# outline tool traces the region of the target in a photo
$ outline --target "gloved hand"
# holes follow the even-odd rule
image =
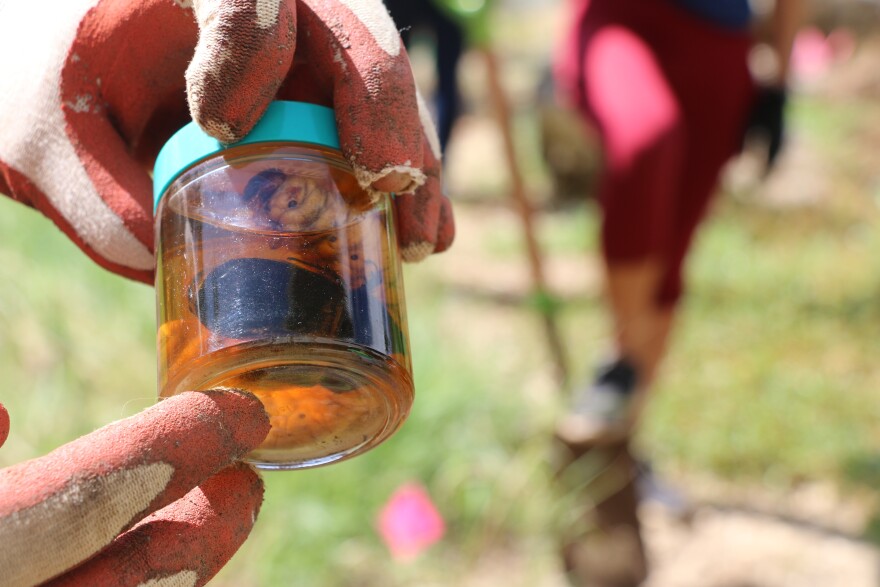
[[[784,139],[784,117],[787,98],[787,92],[785,86],[763,86],[758,88],[746,126],[744,140],[748,143],[756,139],[766,148],[766,173],[772,169],[782,148]]]
[[[10,587],[29,586],[53,579],[48,585],[128,586],[149,585],[203,585],[222,567],[246,539],[258,513],[263,493],[262,481],[251,468],[234,462],[262,442],[269,429],[269,420],[259,401],[249,393],[233,391],[188,392],[165,400],[135,416],[111,424],[39,458],[0,470],[0,583]],[[5,438],[10,420],[0,405],[0,445]]]
[[[417,97],[409,62],[392,21],[380,0],[171,0],[68,0],[48,6],[29,0],[0,0],[0,49],[6,57],[0,63],[0,191],[45,213],[98,263],[118,273],[152,283],[154,265],[151,187],[148,173],[158,149],[172,132],[188,121],[187,100],[192,117],[208,132],[225,143],[239,140],[253,127],[272,99],[306,100],[335,107],[343,152],[364,188],[410,195],[396,197],[398,231],[404,258],[413,262],[449,246],[454,235],[449,201],[440,194],[438,142],[426,110]]]

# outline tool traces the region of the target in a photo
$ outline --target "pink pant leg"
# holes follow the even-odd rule
[[[651,48],[636,34],[623,26],[607,24],[585,33],[583,52],[584,101],[587,113],[593,120],[603,140],[605,161],[603,177],[600,184],[600,200],[603,210],[602,249],[609,263],[639,261],[662,255],[670,243],[675,199],[687,147],[680,105]]]
[[[603,210],[602,249],[608,263],[620,263],[659,260],[664,264],[664,275],[655,296],[658,306],[675,306],[683,291],[683,266],[697,227],[705,215],[723,165],[736,151],[754,91],[746,63],[750,42],[748,33],[723,30],[694,16],[668,0],[572,0],[573,28],[565,39],[555,62],[559,88],[596,126],[604,143],[605,167],[598,191]]]

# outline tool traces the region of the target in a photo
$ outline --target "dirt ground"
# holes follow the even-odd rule
[[[858,538],[858,530],[867,511],[857,504],[844,502],[828,487],[817,485],[806,487],[793,494],[775,496],[760,492],[745,492],[710,485],[701,490],[711,495],[698,499],[690,518],[682,519],[675,510],[650,502],[643,506],[641,516],[653,571],[645,587],[800,587],[825,586],[874,587],[880,584],[880,560],[877,548]]]
[[[698,506],[688,520],[682,519],[677,512],[656,503],[649,502],[643,505],[640,512],[651,572],[643,587],[877,587],[880,583],[880,554],[876,548],[843,531],[834,528],[750,508],[707,504]],[[464,587],[486,587],[490,585],[522,585],[521,563],[509,556],[500,554],[485,559]],[[570,585],[560,571],[551,571],[534,587],[566,587]],[[818,499],[827,507],[834,503],[827,495]]]

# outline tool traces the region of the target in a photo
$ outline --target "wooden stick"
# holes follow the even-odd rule
[[[533,217],[534,211],[526,193],[524,181],[517,160],[511,124],[511,110],[500,80],[498,59],[490,46],[480,48],[485,60],[491,103],[496,116],[496,120],[502,133],[504,150],[511,182],[511,194],[523,226],[533,293],[541,305],[541,314],[552,360],[555,365],[557,378],[563,387],[568,381],[568,368],[565,350],[556,321],[556,309],[552,302],[552,298],[547,286],[540,249],[536,238]]]

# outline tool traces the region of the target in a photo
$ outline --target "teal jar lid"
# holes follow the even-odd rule
[[[242,145],[286,141],[312,144],[339,149],[339,142],[334,111],[326,107],[303,102],[275,101],[270,104],[263,116],[248,135],[236,143],[225,144],[204,132],[195,122],[191,122],[175,133],[166,143],[158,154],[153,173],[154,209],[171,183],[193,164],[231,147]]]

